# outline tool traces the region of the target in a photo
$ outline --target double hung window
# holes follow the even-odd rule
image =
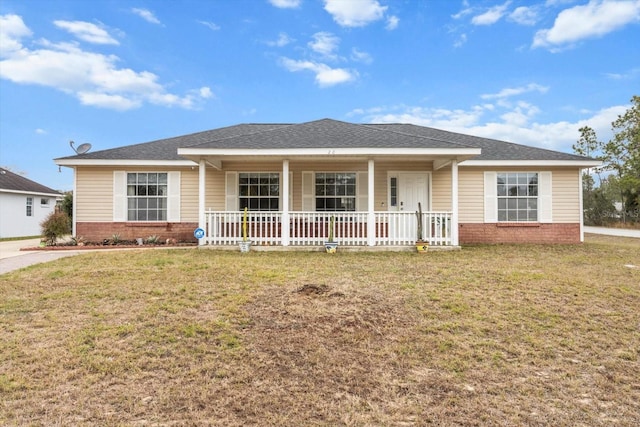
[[[127,219],[130,221],[167,221],[167,205],[168,183],[167,173],[127,173]]]
[[[316,211],[356,211],[356,173],[345,173],[339,172],[335,173],[315,173],[315,203]]]
[[[538,221],[538,173],[497,173],[497,186],[498,222],[534,222]]]
[[[279,211],[280,187],[280,177],[279,173],[239,173],[239,207],[241,211],[247,208],[251,211]]]
[[[33,197],[27,197],[26,200],[26,216],[29,217],[33,216]]]

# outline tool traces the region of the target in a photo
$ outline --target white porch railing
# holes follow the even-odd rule
[[[349,246],[364,246],[368,244],[367,212],[289,212],[289,246],[322,246],[328,238],[328,229],[331,217],[334,216],[334,239],[342,245]],[[401,211],[403,212],[375,212],[375,246],[394,246],[413,245],[416,240],[417,218],[414,212]],[[242,239],[242,227],[243,211],[215,211],[209,210],[205,212],[206,222],[206,233],[203,243],[211,245],[233,245]],[[249,212],[247,229],[248,239],[256,245],[282,245],[282,212]],[[452,245],[451,228],[451,212],[423,212],[423,237],[430,245],[443,246]]]

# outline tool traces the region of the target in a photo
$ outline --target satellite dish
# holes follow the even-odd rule
[[[76,148],[74,146],[75,142],[74,141],[70,141],[70,145],[72,149],[77,153],[75,154],[83,154],[88,152],[92,147],[93,146],[89,143],[84,143],[80,145]]]

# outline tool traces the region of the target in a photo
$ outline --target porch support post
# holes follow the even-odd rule
[[[375,215],[375,202],[374,173],[375,175],[374,166],[374,160],[369,158],[368,163],[368,188],[367,192],[368,208],[367,231],[367,242],[368,246],[376,246]]]
[[[282,166],[282,207],[281,230],[281,244],[284,246],[290,246],[290,236],[289,234],[290,228],[289,209],[290,211],[289,200],[290,185],[289,178],[290,173],[289,170],[289,160],[284,158]]]
[[[197,240],[199,245],[204,245],[208,240],[210,236],[208,235],[209,231],[206,226],[205,207],[205,200],[206,188],[205,184],[206,180],[206,163],[204,159],[200,159],[199,164],[199,170],[198,201],[198,214],[199,222],[198,227],[205,230],[205,237]]]
[[[451,207],[452,211],[451,226],[451,242],[453,246],[459,246],[458,214],[459,210],[458,203],[458,164],[456,159],[453,159],[451,165],[451,172],[452,176],[451,183]]]

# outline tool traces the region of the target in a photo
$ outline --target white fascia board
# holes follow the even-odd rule
[[[58,165],[63,166],[169,166],[178,167],[183,166],[188,167],[197,166],[198,164],[190,160],[119,160],[97,159],[58,159],[53,161]]]
[[[25,194],[24,195],[44,196],[56,198],[63,196],[63,194],[61,193],[53,193],[35,192],[19,190],[1,189],[0,188],[0,193]]]
[[[218,157],[231,156],[301,156],[338,156],[342,155],[347,156],[363,156],[361,155],[372,156],[376,155],[385,156],[425,155],[434,156],[476,156],[481,154],[481,150],[477,148],[447,149],[445,148],[312,148],[306,149],[302,148],[296,149],[209,149],[187,148],[178,148],[178,155],[185,156],[214,156]]]
[[[491,166],[506,167],[526,167],[531,166],[540,167],[538,166],[547,167],[565,167],[563,166],[585,168],[602,166],[602,162],[593,160],[515,160],[465,160],[458,165],[461,166],[480,166],[487,167]]]

